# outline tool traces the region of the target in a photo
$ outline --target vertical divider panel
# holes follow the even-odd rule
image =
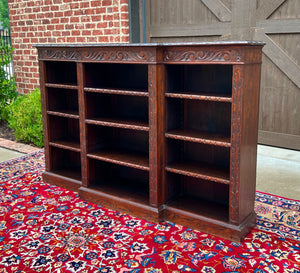
[[[149,86],[149,160],[150,174],[149,181],[150,179],[149,188],[150,186],[149,202],[151,206],[158,208],[161,212],[162,206],[165,202],[164,198],[165,198],[164,172],[165,150],[164,136],[165,128],[165,106],[164,95],[166,82],[165,79],[165,65],[162,64],[148,65],[149,80],[148,78]]]
[[[88,187],[88,178],[87,157],[86,132],[86,126],[85,122],[86,116],[86,105],[84,91],[85,74],[84,67],[83,63],[78,62],[77,64],[77,68],[78,90],[78,95],[79,117],[80,138],[81,156],[81,164],[82,184],[83,186]]]
[[[48,105],[48,96],[47,88],[45,85],[47,81],[46,76],[46,68],[45,61],[44,61],[39,60],[40,79],[41,99],[42,113],[43,113],[42,117],[43,123],[44,139],[44,143],[45,163],[46,171],[50,171],[51,169],[50,149],[49,148],[50,135],[50,130],[48,130],[49,126],[49,116],[47,115]]]

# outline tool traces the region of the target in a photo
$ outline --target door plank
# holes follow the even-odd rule
[[[257,19],[260,20],[266,19],[287,0],[265,0],[261,2],[263,3],[262,4],[257,11]]]
[[[263,31],[268,34],[277,34],[296,33],[300,33],[300,19],[283,19],[279,20],[264,20],[257,23],[257,28],[262,29],[261,31]]]
[[[261,31],[257,31],[257,32],[254,39],[263,41],[267,42],[263,49],[264,54],[270,58],[275,65],[284,73],[285,73],[288,78],[293,81],[294,84],[299,88],[300,88],[300,67],[282,50],[279,46],[275,44],[275,42],[264,33]]]
[[[214,15],[222,22],[227,22],[231,21],[231,11],[219,0],[201,0]]]
[[[153,26],[155,25],[150,26],[150,36],[151,38],[158,37],[178,37],[201,36],[212,36],[228,34],[230,33],[230,23],[214,23],[216,24],[200,25],[165,25]]]

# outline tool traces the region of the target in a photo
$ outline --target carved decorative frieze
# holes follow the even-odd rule
[[[242,60],[242,54],[240,50],[207,50],[205,49],[201,50],[197,49],[193,50],[187,50],[189,51],[183,50],[181,51],[177,49],[171,50],[173,49],[170,49],[165,51],[164,56],[164,61],[167,62],[196,62],[201,61],[201,62],[205,61],[210,62],[241,62]]]
[[[91,50],[83,52],[83,60],[88,61],[86,60],[93,61],[97,61],[118,62],[123,61],[128,62],[152,62],[156,59],[153,53],[148,51],[141,51],[119,50],[114,50],[94,49],[96,50]]]
[[[39,56],[40,59],[46,59],[71,60],[80,60],[81,58],[81,53],[79,50],[73,49],[44,49],[46,50],[41,50]]]

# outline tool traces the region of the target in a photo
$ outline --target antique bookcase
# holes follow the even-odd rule
[[[261,56],[263,43],[257,42],[238,41],[232,42],[169,44],[46,45],[37,45],[39,58],[45,145],[46,170],[43,177],[46,182],[79,192],[80,198],[155,222],[167,220],[235,241],[241,241],[256,222],[254,206],[256,175],[256,159]]]

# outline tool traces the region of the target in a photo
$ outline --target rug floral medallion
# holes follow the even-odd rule
[[[258,216],[257,225],[241,244],[236,243],[168,222],[157,224],[138,219],[79,199],[76,193],[44,183],[41,177],[44,167],[44,159],[43,150],[42,151],[0,164],[0,273],[9,272],[19,273],[36,272],[75,272],[85,273],[89,272],[104,273],[164,273],[197,272],[208,273],[249,272],[264,273],[277,272],[300,273],[300,202],[259,192],[257,192],[255,207]]]

